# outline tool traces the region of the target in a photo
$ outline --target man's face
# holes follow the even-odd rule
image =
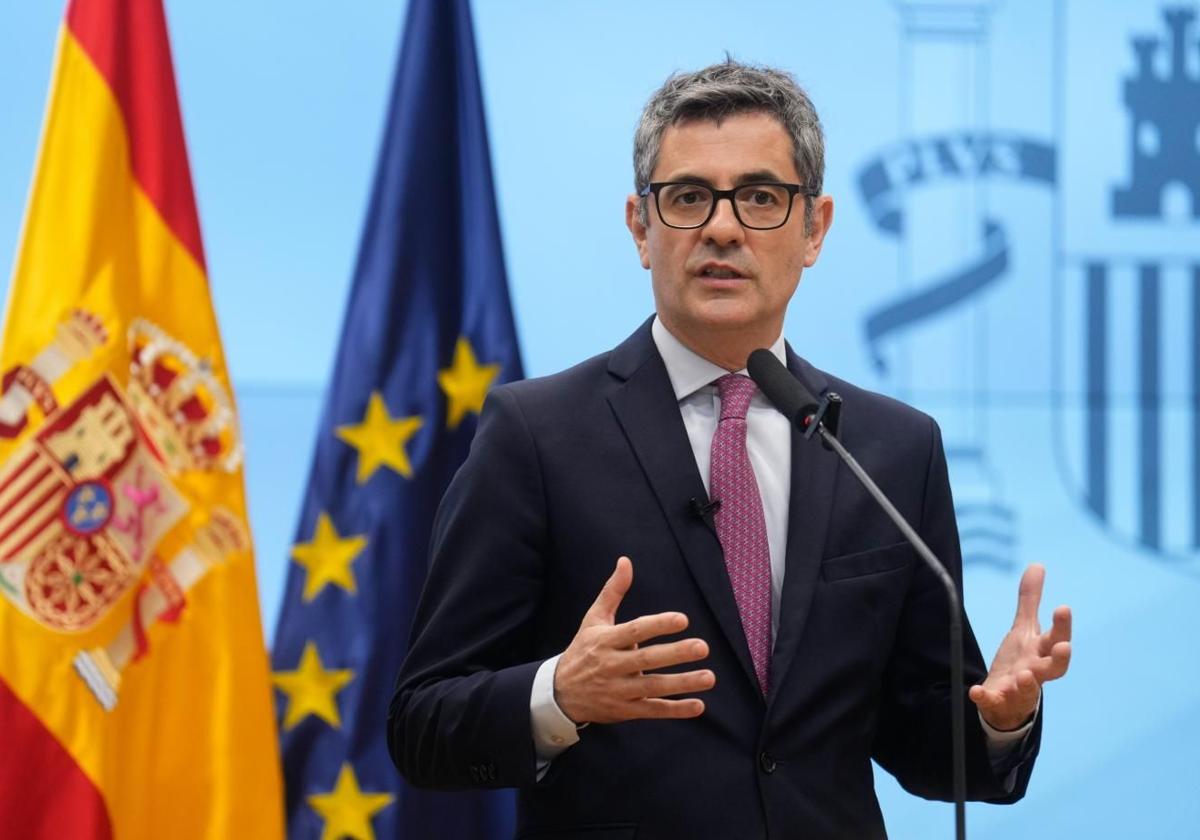
[[[805,234],[803,194],[796,196],[787,224],[772,230],[750,230],[739,224],[729,200],[719,200],[708,223],[697,229],[674,229],[663,224],[651,195],[648,199],[646,223],[638,219],[636,195],[627,199],[626,218],[644,267],[650,270],[658,316],[670,330],[703,355],[706,340],[719,343],[742,339],[770,344],[781,332],[785,310],[805,268],[815,263],[832,216],[832,201],[827,195],[815,199],[813,232]],[[753,181],[801,182],[793,161],[791,138],[777,119],[765,114],[750,113],[729,117],[719,124],[705,120],[682,122],[666,129],[652,181],[690,181],[725,190]]]

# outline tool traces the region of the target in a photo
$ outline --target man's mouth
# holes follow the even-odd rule
[[[721,265],[714,265],[710,264],[702,267],[698,276],[716,279],[742,279],[744,275],[732,267]]]

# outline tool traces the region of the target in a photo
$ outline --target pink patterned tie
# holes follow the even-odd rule
[[[720,417],[712,443],[710,473],[710,498],[720,502],[715,514],[715,525],[757,678],[764,696],[769,690],[771,647],[771,571],[764,513],[758,486],[748,455],[746,413],[757,385],[746,376],[730,374],[717,379],[721,406]]]

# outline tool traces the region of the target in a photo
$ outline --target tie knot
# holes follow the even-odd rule
[[[745,419],[750,402],[757,388],[753,380],[746,376],[735,374],[728,374],[719,378],[716,382],[721,403],[721,411],[720,420],[733,419]]]

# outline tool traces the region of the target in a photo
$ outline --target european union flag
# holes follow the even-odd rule
[[[491,386],[523,376],[503,263],[470,13],[467,0],[411,0],[371,202],[295,544],[272,655],[291,838],[396,838],[513,836],[513,805],[509,792],[450,794],[417,791],[403,783],[386,752],[385,722],[393,681],[407,648],[412,615],[425,577],[430,529],[439,500],[468,451],[485,395]]]

